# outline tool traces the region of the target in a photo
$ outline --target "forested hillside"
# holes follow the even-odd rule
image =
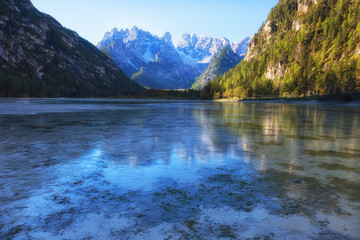
[[[285,97],[289,96],[318,95],[333,95],[359,93],[360,86],[360,0],[281,0],[271,11],[267,20],[253,38],[244,61],[215,81],[208,84],[202,92],[202,96],[209,96],[214,98],[227,97],[278,96]]]

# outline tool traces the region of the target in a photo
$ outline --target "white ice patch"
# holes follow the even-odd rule
[[[260,233],[267,235],[272,233],[275,235],[275,239],[300,239],[298,240],[312,239],[312,237],[317,237],[320,230],[312,224],[308,218],[299,215],[285,216],[280,216],[272,215],[263,208],[257,208],[250,212],[241,212],[225,207],[226,208],[214,209],[202,209],[202,216],[200,222],[212,225],[217,225],[217,224],[233,226],[234,232],[237,236],[240,236],[245,239],[251,239],[255,237]]]
[[[327,222],[329,223],[328,228],[333,231],[335,232],[339,232],[350,237],[351,238],[356,239],[359,235],[360,227],[360,214],[356,212],[352,212],[353,216],[345,215],[328,214],[320,213],[317,214],[317,218],[322,221]]]
[[[105,216],[103,212],[100,214],[88,214],[85,219],[80,219],[74,223],[72,227],[67,229],[61,236],[55,238],[58,239],[74,239],[74,237],[77,239],[85,239],[89,238],[94,239],[114,239],[113,233],[118,233],[122,231],[127,231],[132,225],[133,227],[133,222],[128,218],[122,217],[118,215],[120,214],[115,214],[111,216]]]
[[[145,231],[147,232],[142,235],[140,235],[132,237],[133,240],[155,239],[166,239],[166,236],[171,236],[174,237],[170,239],[182,239],[181,236],[181,234],[177,233],[174,232],[174,225],[169,223],[164,223]]]
[[[180,146],[174,150],[167,164],[165,159],[157,159],[157,165],[152,165],[140,168],[137,166],[139,159],[135,156],[129,156],[130,165],[128,166],[121,165],[114,163],[109,164],[107,168],[103,170],[104,177],[109,182],[113,183],[117,186],[131,190],[138,190],[138,189],[146,191],[152,190],[156,186],[156,182],[160,179],[165,178],[170,178],[180,183],[191,182],[196,182],[199,176],[197,175],[196,168],[190,164],[191,165],[185,165],[182,163],[189,161],[189,157]],[[179,175],[177,171],[181,170],[187,173],[186,175]],[[217,167],[217,162],[207,163],[206,164],[211,166],[213,164]]]
[[[55,240],[68,239],[119,239],[113,236],[118,235],[123,231],[125,232],[134,227],[133,221],[128,218],[122,217],[117,214],[107,216],[103,213],[98,214],[92,213],[78,219],[68,228],[59,231],[57,234],[55,233],[44,231],[29,232],[27,236],[36,239],[51,239]],[[14,239],[26,239],[19,236]]]
[[[55,205],[54,206],[52,197],[48,194],[47,195],[43,195],[31,197],[25,202],[26,208],[23,209],[22,213],[23,215],[28,217],[45,216],[50,213],[54,213],[61,210],[63,206],[59,205]]]

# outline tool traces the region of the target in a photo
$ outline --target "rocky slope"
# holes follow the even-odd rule
[[[214,97],[228,96],[235,92],[245,96],[273,95],[280,96],[297,96],[318,94],[337,95],[358,93],[360,89],[360,0],[281,0],[271,12],[266,22],[252,40],[244,61],[215,82],[210,84],[207,88],[207,93]]]
[[[145,86],[157,89],[178,89],[189,88],[194,82],[196,77],[200,75],[208,66],[215,55],[226,45],[230,45],[235,52],[239,55],[244,55],[249,43],[249,37],[240,43],[230,43],[230,41],[224,38],[217,39],[206,36],[202,36],[198,37],[194,34],[185,34],[176,48],[173,44],[171,34],[166,32],[163,37],[158,37],[136,27],[129,29],[123,29],[119,30],[115,28],[110,32],[106,33],[102,41],[96,46],[112,58],[127,75],[137,82]]]
[[[185,63],[189,65],[194,65],[199,64],[208,65],[214,57],[223,47],[228,46],[239,56],[244,56],[248,48],[251,39],[249,36],[240,42],[232,43],[226,38],[213,38],[207,35],[202,35],[199,37],[194,34],[184,34],[181,41],[177,44],[177,50],[183,58]]]
[[[126,76],[113,61],[94,46],[70,30],[66,29],[52,17],[38,11],[29,0],[0,0],[0,96],[11,97],[27,96],[32,97],[70,97],[115,96],[140,91],[141,87]]]
[[[114,60],[120,68],[124,69],[125,73],[135,81],[147,87],[158,89],[168,89],[187,88],[191,86],[191,82],[198,74],[184,64],[180,56],[176,50],[172,42],[172,37],[170,33],[166,33],[160,38],[135,26],[131,29],[123,29],[119,30],[115,28],[110,32],[106,33],[102,41],[96,46],[100,49]]]
[[[197,77],[195,82],[192,86],[192,88],[198,90],[202,89],[205,85],[213,79],[219,77],[232,68],[234,68],[241,60],[244,56],[241,57],[233,51],[230,46],[227,45],[220,50],[211,61],[210,64],[206,70],[198,77]]]

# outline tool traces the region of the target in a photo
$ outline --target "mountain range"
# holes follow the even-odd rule
[[[245,55],[250,39],[249,37],[240,42],[236,43],[231,43],[227,38],[215,38],[205,35],[198,36],[194,34],[184,34],[180,42],[175,47],[173,43],[171,34],[167,32],[161,37],[154,35],[135,26],[130,29],[123,29],[119,30],[115,28],[105,34],[103,39],[98,43],[97,47],[113,59],[124,72],[135,81],[144,86],[156,89],[183,89],[191,87],[194,83],[196,77],[200,76],[205,69],[209,66],[211,61],[215,56],[223,47],[227,46],[236,54],[240,57]]]
[[[81,37],[75,32],[65,28],[52,17],[37,10],[29,0],[0,0],[0,97],[102,97],[128,95],[143,91],[143,86],[158,89],[180,89],[187,88],[202,89],[201,93],[203,97],[219,98],[270,96],[338,95],[360,93],[360,0],[280,0],[270,13],[267,19],[255,35],[235,44],[224,38],[213,38],[206,35],[184,34],[180,42],[175,46],[170,33],[165,33],[161,38],[136,27],[119,30],[115,28],[106,34],[96,47]]]

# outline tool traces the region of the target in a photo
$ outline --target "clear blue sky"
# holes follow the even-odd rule
[[[225,37],[234,42],[239,41],[257,32],[262,23],[266,20],[271,8],[275,6],[278,0],[32,0],[32,3],[41,11],[51,15],[57,19],[61,24],[68,28],[76,31],[81,36],[96,45],[103,38],[105,31],[110,31],[113,27],[122,28],[130,28],[135,25],[156,35],[161,36],[168,31],[172,34],[175,46],[181,38],[183,33],[207,34],[213,37]]]

